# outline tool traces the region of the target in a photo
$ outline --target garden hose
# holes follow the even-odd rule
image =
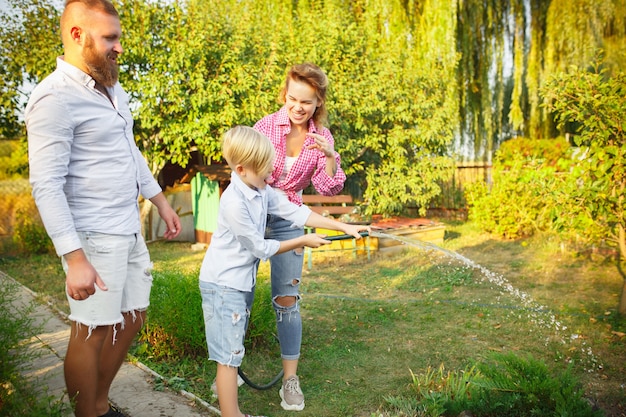
[[[280,371],[270,382],[264,385],[259,385],[251,381],[243,371],[240,366],[238,369],[238,375],[243,379],[246,384],[252,388],[259,390],[267,390],[274,386],[278,382],[282,379],[284,373],[282,369]]]
[[[326,240],[332,241],[341,240],[352,239],[356,238],[352,235],[348,234],[341,234],[343,235],[339,235],[327,236],[323,238]],[[363,231],[358,233],[362,236],[360,237],[366,237],[370,235],[367,231]]]

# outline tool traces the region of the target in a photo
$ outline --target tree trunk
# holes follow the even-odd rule
[[[623,273],[621,268],[621,264],[622,260],[626,260],[626,232],[623,224],[618,224],[618,237],[619,251],[620,255],[617,260],[618,265],[617,265],[623,279],[623,283],[622,288],[618,309],[619,314],[626,317],[626,277]]]

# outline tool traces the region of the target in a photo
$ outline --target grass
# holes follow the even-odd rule
[[[302,283],[304,332],[299,372],[308,405],[298,416],[361,416],[382,415],[388,410],[390,398],[411,398],[413,377],[430,369],[463,370],[473,363],[486,363],[493,352],[533,357],[544,362],[557,374],[570,367],[589,398],[598,403],[608,417],[617,417],[626,415],[626,322],[615,313],[622,280],[613,265],[601,259],[578,257],[562,250],[558,243],[544,236],[515,241],[501,241],[482,234],[470,224],[450,223],[447,227],[444,249],[455,251],[474,263],[467,264],[437,252],[409,248],[393,255],[375,255],[370,262],[365,257],[315,256],[313,269],[305,272]],[[175,306],[178,320],[200,333],[202,318],[186,312],[198,311],[197,276],[203,253],[191,251],[189,244],[156,242],[149,246],[155,263],[153,297],[159,297],[160,286],[177,279],[189,286],[187,292],[165,301]],[[139,342],[134,355],[170,381],[208,401],[215,368],[202,354],[156,357],[154,350],[143,349]],[[68,311],[63,294],[63,274],[56,256],[40,255],[27,259],[5,256],[0,259],[0,268],[64,310]],[[280,361],[276,343],[271,337],[249,349],[242,367],[255,382],[269,381],[278,371]],[[264,392],[242,387],[239,393],[243,411],[280,417],[294,414],[281,410],[276,388]],[[267,285],[268,265],[262,262],[258,285]]]

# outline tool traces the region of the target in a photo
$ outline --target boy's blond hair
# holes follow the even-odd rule
[[[234,170],[236,165],[241,165],[252,170],[256,173],[264,173],[272,170],[275,156],[275,150],[269,139],[261,133],[250,127],[244,126],[235,126],[228,131],[223,135],[222,146],[222,153],[229,166]]]

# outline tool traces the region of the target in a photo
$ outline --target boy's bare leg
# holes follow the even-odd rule
[[[217,369],[216,382],[218,394],[220,409],[222,417],[241,417],[242,414],[239,408],[238,401],[237,368],[217,363]]]

